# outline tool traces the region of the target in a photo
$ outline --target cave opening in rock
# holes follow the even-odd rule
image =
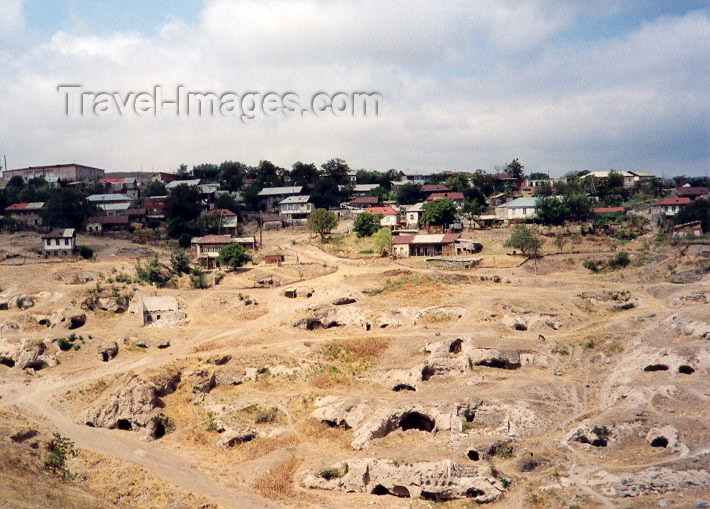
[[[410,498],[410,493],[409,491],[406,487],[402,486],[393,486],[392,490],[392,494],[400,498]]]
[[[107,352],[103,352],[101,353],[102,361],[104,362],[108,362],[110,359],[110,357],[108,353]]]
[[[371,489],[371,494],[376,495],[389,495],[391,494],[389,490],[383,486],[379,484],[375,486],[374,486],[372,490]]]
[[[435,421],[427,416],[418,412],[409,412],[402,416],[399,425],[400,428],[405,431],[412,429],[429,432],[432,432],[435,426]]]
[[[469,450],[467,455],[470,460],[475,461],[479,461],[480,457],[479,453],[477,451],[473,450]]]
[[[449,347],[449,353],[457,354],[461,352],[462,342],[463,342],[461,338],[458,338],[451,343]]]
[[[421,491],[421,497],[422,499],[431,501],[436,502],[443,502],[447,501],[451,499],[450,497],[442,493],[431,492],[427,491]]]
[[[477,362],[476,365],[500,369],[516,369],[520,367],[520,364],[511,363],[504,359],[496,358],[487,359]]]
[[[679,366],[678,371],[679,373],[688,375],[693,374],[695,370],[691,366],[687,365],[683,365]]]
[[[470,488],[466,491],[465,496],[468,498],[473,498],[485,495],[485,492],[479,489],[475,488]]]
[[[84,423],[86,424],[85,425],[89,427],[95,427],[93,422],[89,421],[88,421]]]
[[[606,447],[608,444],[607,440],[602,438],[595,438],[591,443],[592,446],[597,447]]]
[[[661,436],[656,438],[652,440],[650,444],[652,447],[656,447],[665,448],[668,446],[668,439],[664,437]]]
[[[520,323],[516,323],[514,326],[514,329],[518,331],[527,331],[527,326],[524,324]]]
[[[422,370],[421,377],[423,381],[427,381],[434,375],[435,371],[431,366],[425,366]]]
[[[132,430],[132,425],[129,419],[119,419],[116,425],[119,430]]]
[[[414,391],[416,390],[413,386],[405,384],[399,384],[395,386],[394,386],[393,390],[397,392],[406,391]]]
[[[662,371],[666,371],[669,369],[667,365],[661,364],[651,364],[653,365],[649,365],[644,368],[644,371],[649,372]]]
[[[166,433],[166,427],[163,421],[161,420],[157,425],[155,429],[155,433],[154,434],[156,439],[162,438]]]
[[[15,361],[9,358],[3,357],[4,358],[0,358],[0,364],[4,365],[11,368],[15,366]]]

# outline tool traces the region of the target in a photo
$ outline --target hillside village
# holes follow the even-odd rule
[[[492,170],[427,172],[354,170],[342,159],[319,165],[297,162],[288,170],[263,160],[254,168],[238,162],[181,166],[173,172],[115,172],[74,163],[4,170],[0,184],[0,421],[3,464],[0,494],[37,508],[52,499],[58,507],[146,507],[155,509],[281,507],[463,508],[468,507],[707,507],[710,502],[710,423],[707,418],[710,365],[710,180],[705,177],[664,177],[640,171],[573,171],[560,177],[528,172],[518,159]]]

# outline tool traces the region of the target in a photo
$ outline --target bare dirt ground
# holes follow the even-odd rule
[[[80,237],[79,242],[96,248],[96,260],[45,261],[30,250],[40,244],[36,234],[0,235],[0,298],[10,309],[0,311],[0,441],[4,456],[16,458],[4,479],[27,479],[33,490],[3,489],[9,507],[44,507],[34,497],[65,496],[62,507],[210,508],[289,507],[468,507],[484,500],[478,487],[459,500],[445,501],[422,489],[415,477],[433,467],[419,463],[447,461],[477,469],[476,480],[495,492],[490,507],[675,507],[689,507],[710,493],[710,384],[710,279],[701,271],[709,262],[710,246],[664,247],[642,254],[643,238],[629,246],[633,262],[626,269],[594,275],[581,266],[588,254],[566,252],[534,263],[505,254],[505,229],[465,234],[484,243],[484,267],[466,271],[438,271],[417,260],[396,261],[371,255],[364,243],[353,242],[349,252],[323,248],[301,230],[266,232],[256,266],[227,274],[218,285],[206,290],[190,289],[184,276],[176,288],[159,289],[127,281],[122,275],[135,276],[135,263],[155,252],[167,261],[166,250],[107,238]],[[413,498],[401,498],[403,492],[353,481],[337,465],[355,466],[371,459],[394,460],[386,475],[394,479],[402,465],[420,465],[408,478]],[[70,438],[80,453],[66,462],[75,478],[62,484],[41,469],[45,441],[54,431]],[[176,296],[188,318],[170,326],[140,327],[138,303],[143,296]],[[41,340],[47,347],[39,360],[25,370],[2,354]],[[86,307],[87,297],[117,295],[131,299],[125,311]],[[160,417],[160,437],[148,439],[140,417],[144,406]],[[108,429],[89,419],[118,415],[132,421],[132,429]],[[38,448],[9,437],[28,429],[38,430]],[[278,251],[287,257],[283,267],[262,264],[259,256]],[[603,239],[586,239],[577,251],[609,251]],[[117,343],[118,354],[104,363],[97,348]],[[136,387],[153,392],[154,400],[124,394]],[[72,316],[85,314],[85,323],[69,331]],[[72,335],[72,346],[62,351],[58,339]],[[674,276],[693,272],[687,283],[673,283]],[[286,288],[296,288],[297,298],[285,297]]]

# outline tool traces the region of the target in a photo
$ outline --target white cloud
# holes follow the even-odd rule
[[[519,156],[529,169],[559,172],[575,168],[642,167],[652,170],[704,171],[709,162],[706,121],[710,113],[707,63],[710,59],[710,20],[706,11],[654,20],[623,36],[566,46],[555,43],[557,35],[572,29],[583,7],[561,8],[547,0],[503,1],[403,2],[296,0],[291,2],[215,0],[206,4],[197,22],[171,21],[151,36],[134,33],[80,36],[64,31],[6,63],[0,79],[0,141],[13,166],[72,160],[119,170],[174,168],[177,164],[238,159],[252,164],[265,157],[286,166],[297,160],[318,161],[341,155],[357,166],[381,168],[488,168]],[[159,83],[168,88],[181,83],[189,87],[208,90],[299,91],[303,96],[321,90],[376,90],[384,95],[384,115],[378,119],[324,118],[272,119],[245,126],[233,118],[208,119],[160,118],[67,118],[62,115],[62,96],[56,92],[57,83],[80,83],[93,90],[137,91]]]

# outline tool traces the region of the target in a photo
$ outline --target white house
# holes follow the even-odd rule
[[[421,217],[424,211],[424,202],[421,202],[410,206],[406,209],[405,216],[405,221],[407,228],[418,228],[420,223]]]
[[[281,201],[290,196],[299,195],[304,187],[300,186],[286,186],[284,187],[270,187],[261,189],[257,195],[261,199],[265,201],[267,210],[276,210]]]
[[[65,229],[54,229],[46,235],[42,236],[43,244],[43,253],[45,257],[61,257],[73,255],[76,248],[76,234],[75,229],[71,228]]]
[[[370,207],[365,211],[368,213],[381,216],[380,222],[380,226],[389,228],[394,229],[398,227],[399,223],[399,213],[393,208],[389,206],[380,206],[376,207]]]
[[[302,195],[298,195],[294,196],[290,196],[279,202],[279,213],[287,222],[294,223],[301,223],[305,221],[307,217],[314,209],[314,205],[310,201],[310,196]]]
[[[524,197],[512,200],[496,207],[495,208],[495,213],[497,218],[505,221],[518,220],[530,220],[535,218],[536,212],[537,197]]]
[[[103,211],[105,215],[124,215],[126,210],[130,209],[132,198],[125,194],[116,194],[96,194],[88,196],[87,200],[95,204],[97,208]]]
[[[595,185],[607,179],[612,170],[607,171],[597,171],[591,172],[583,176],[583,178],[587,179],[590,183],[593,189]],[[620,174],[623,178],[623,187],[628,188],[633,187],[635,182],[638,180],[638,177],[628,172],[622,171],[616,173]],[[642,172],[637,172],[640,174]]]
[[[218,218],[219,222],[219,233],[223,233],[231,235],[236,235],[238,228],[238,218],[235,213],[227,209],[215,209],[208,212],[206,216]]]
[[[677,198],[669,197],[660,200],[651,206],[651,213],[654,215],[673,216],[677,214],[681,208],[691,203],[690,198],[684,197]]]

